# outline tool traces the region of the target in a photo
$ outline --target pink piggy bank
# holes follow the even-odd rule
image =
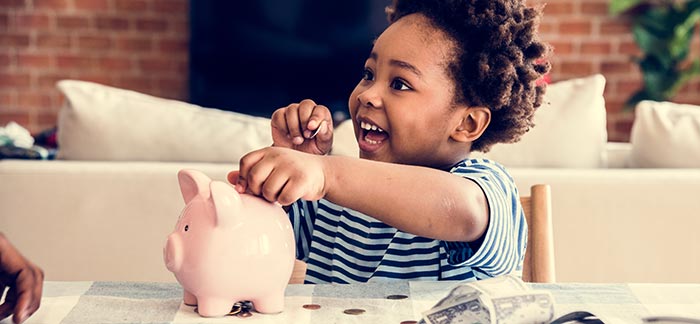
[[[178,174],[181,191],[186,205],[179,218],[174,232],[169,235],[164,251],[164,259],[167,267],[175,276],[184,289],[184,302],[188,305],[198,305],[198,312],[201,316],[210,317],[222,316],[229,313],[235,302],[246,300],[253,302],[255,310],[261,313],[278,313],[284,309],[284,293],[293,269],[295,255],[293,230],[286,214],[280,206],[251,195],[240,194],[229,184],[219,181],[213,181],[200,171],[192,170],[181,170]]]

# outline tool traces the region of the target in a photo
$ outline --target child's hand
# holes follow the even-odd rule
[[[230,172],[227,177],[229,182],[235,185],[236,189],[239,193],[247,192],[262,197],[271,202],[277,202],[284,206],[288,205],[301,198],[308,200],[319,200],[325,195],[325,178],[326,180],[324,157],[299,152],[286,148],[270,147],[248,153],[240,161],[240,170]]]
[[[317,105],[313,100],[307,99],[302,101],[277,110],[273,113],[271,122],[272,130],[273,146],[291,148],[300,151],[313,154],[324,155],[328,153],[332,147],[333,131],[333,125],[330,110],[326,107],[322,105]]]
[[[43,271],[20,254],[18,250],[0,233],[0,297],[5,289],[9,288],[3,304],[0,305],[0,320],[1,320],[13,314],[13,323],[21,323],[35,312],[39,308],[42,294],[44,275]]]

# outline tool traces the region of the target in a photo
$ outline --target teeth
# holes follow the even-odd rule
[[[370,124],[365,122],[360,122],[360,125],[362,129],[366,130],[370,130],[380,132],[384,132],[384,130],[375,125]]]

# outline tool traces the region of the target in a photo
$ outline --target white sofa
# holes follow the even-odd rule
[[[0,160],[0,230],[28,257],[44,268],[47,280],[96,280],[175,281],[162,262],[162,248],[183,206],[175,174],[182,168],[200,169],[215,179],[224,180],[227,172],[236,168],[237,157],[247,150],[269,144],[267,120],[242,116],[228,117],[219,112],[206,111],[207,117],[202,117],[203,109],[117,89],[79,82],[65,82],[60,86],[68,98],[59,122],[59,161]],[[695,232],[700,226],[700,168],[630,167],[632,157],[641,155],[633,143],[607,143],[594,115],[587,123],[567,125],[564,129],[584,136],[557,136],[555,128],[545,119],[582,121],[576,116],[554,117],[543,111],[536,114],[538,126],[520,142],[504,150],[495,150],[488,156],[507,164],[521,193],[526,193],[532,184],[545,183],[552,185],[553,222],[557,280],[565,282],[700,282],[700,238]],[[601,76],[552,85],[548,97],[552,113],[556,109],[571,115],[571,105],[556,106],[569,99],[589,103],[602,100]],[[341,124],[336,130],[334,154],[354,154],[349,124]],[[177,114],[190,114],[179,122],[162,116],[164,109],[177,110]],[[181,135],[194,133],[190,126],[207,133],[195,141]],[[601,130],[605,131],[604,106],[584,108],[604,117]],[[117,114],[113,111],[140,109],[138,113]],[[138,119],[158,118],[157,122],[142,122]],[[159,133],[152,130],[159,127],[167,130]],[[183,153],[192,155],[183,163]],[[224,137],[203,142],[202,138]],[[593,83],[595,89],[583,91]],[[97,116],[104,107],[111,107]]]

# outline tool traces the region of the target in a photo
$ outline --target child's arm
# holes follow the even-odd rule
[[[387,163],[345,157],[311,155],[280,148],[267,148],[249,153],[241,159],[239,179],[231,179],[239,192],[248,191],[284,205],[289,204],[298,199],[315,200],[322,198],[372,216],[402,231],[425,237],[448,241],[475,241],[484,234],[488,225],[488,206],[484,193],[476,183],[447,172],[424,167]]]
[[[272,115],[271,120],[271,127],[273,142],[273,146],[291,148],[300,151],[313,154],[324,155],[329,152],[332,146],[333,136],[333,124],[330,111],[328,108],[322,105],[317,105],[313,100],[307,99],[297,103],[291,104],[286,107],[277,109]]]

